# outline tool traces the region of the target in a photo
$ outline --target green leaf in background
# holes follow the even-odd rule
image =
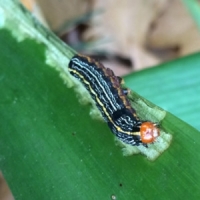
[[[199,189],[200,181],[200,158],[198,154],[200,143],[200,133],[189,125],[169,113],[168,112],[160,126],[173,135],[173,141],[169,149],[153,162],[148,161],[144,156],[138,155],[126,157],[122,156],[121,149],[114,145],[113,136],[105,123],[94,120],[89,116],[89,106],[80,105],[74,91],[66,87],[58,72],[47,64],[52,62],[47,61],[47,52],[52,52],[59,61],[65,62],[65,56],[69,60],[73,52],[54,37],[47,43],[44,39],[44,34],[50,34],[35,22],[33,24],[25,23],[32,20],[27,13],[23,10],[13,1],[7,1],[6,5],[0,0],[0,7],[9,17],[8,24],[0,30],[0,87],[0,168],[16,199],[97,199],[111,199],[115,197],[119,199],[191,199],[200,199]],[[197,54],[193,56],[175,61],[160,67],[149,69],[126,77],[127,83],[142,95],[150,93],[149,98],[157,97],[166,103],[171,102],[168,97],[175,90],[183,90],[182,86],[174,89],[175,85],[185,83],[181,81],[177,81],[177,77],[171,78],[178,73],[183,78],[185,71],[180,69],[184,61],[185,68],[191,69],[200,63]],[[22,37],[24,33],[34,33],[19,43],[16,39],[16,33],[12,37],[13,31],[18,31],[17,35]],[[157,86],[161,86],[165,76],[169,84],[164,85],[167,89],[157,90]],[[13,24],[20,24],[20,30],[13,30]],[[63,64],[59,67],[64,71],[68,66]],[[187,76],[187,81],[192,79],[192,73]],[[57,58],[58,52],[63,55]],[[177,69],[177,73],[173,74],[175,69]],[[198,87],[194,81],[194,87]],[[55,62],[54,67],[58,68]]]
[[[153,68],[144,70],[127,76],[125,78],[126,85],[130,88],[157,105],[169,111],[179,117],[199,130],[200,130],[200,125],[199,121],[200,113],[200,78],[199,79],[200,71],[200,52],[195,54],[191,55]]]

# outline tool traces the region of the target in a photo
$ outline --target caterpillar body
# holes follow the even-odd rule
[[[89,57],[81,55],[75,55],[70,61],[68,68],[70,74],[79,80],[89,92],[97,107],[100,111],[104,119],[113,133],[117,136],[118,139],[125,143],[129,144],[133,146],[143,145],[147,147],[147,144],[154,142],[159,135],[159,129],[155,123],[148,121],[141,121],[138,117],[135,110],[131,106],[130,102],[127,97],[128,90],[121,87],[122,79],[114,75],[113,71],[108,68],[106,68],[99,62]]]

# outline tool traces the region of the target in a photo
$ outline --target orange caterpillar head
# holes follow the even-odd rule
[[[146,122],[142,123],[142,124],[140,128],[141,139],[144,144],[145,142],[145,144],[154,142],[159,135],[160,135],[160,131],[159,130],[154,123],[150,122]]]

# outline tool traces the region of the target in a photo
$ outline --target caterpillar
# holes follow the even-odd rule
[[[70,74],[81,82],[90,94],[105,121],[108,125],[112,132],[116,135],[118,139],[127,144],[134,146],[143,145],[147,147],[147,144],[153,143],[160,134],[159,129],[155,123],[148,121],[141,121],[137,115],[135,110],[131,106],[130,102],[127,97],[128,89],[122,88],[122,78],[115,76],[112,70],[104,67],[101,63],[89,57],[82,55],[76,55],[70,60],[68,68]]]

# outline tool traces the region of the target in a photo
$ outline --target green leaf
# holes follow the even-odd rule
[[[89,114],[90,105],[82,106],[73,89],[67,88],[60,76],[60,72],[67,80],[67,65],[74,51],[64,45],[36,22],[14,1],[7,1],[6,5],[0,0],[1,20],[0,39],[0,93],[0,167],[16,199],[111,199],[113,195],[118,199],[198,199],[200,195],[199,191],[200,177],[200,158],[198,154],[200,142],[200,135],[197,130],[169,113],[165,117],[161,123],[161,127],[174,136],[171,146],[154,162],[148,161],[144,156],[138,155],[126,157],[122,156],[121,149],[114,144],[113,136],[106,124],[91,118]],[[197,54],[189,57],[158,67],[134,74],[126,78],[128,84],[145,97],[150,90],[150,98],[159,97],[172,105],[174,101],[169,101],[168,95],[177,89],[171,78],[185,73],[182,65],[191,69],[200,63]],[[166,90],[157,90],[157,86],[161,87],[161,81],[167,77]],[[131,98],[144,99],[133,93]],[[176,84],[182,85],[185,81],[179,79]],[[174,66],[178,66],[177,73],[173,74]],[[189,73],[187,81],[193,78]],[[195,82],[193,86],[199,89]],[[153,105],[147,102],[151,107]],[[59,72],[54,69],[59,69]]]

